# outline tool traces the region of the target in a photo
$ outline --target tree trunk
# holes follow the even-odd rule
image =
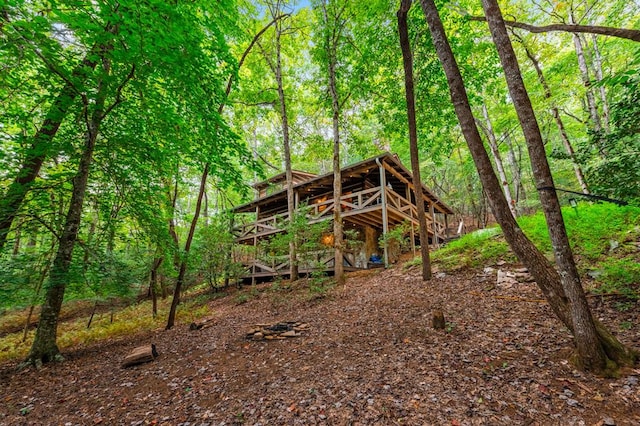
[[[343,285],[345,282],[343,258],[344,246],[342,210],[341,202],[342,190],[340,154],[340,130],[339,126],[340,110],[340,105],[336,79],[337,47],[339,41],[338,39],[341,29],[337,29],[331,32],[325,31],[326,37],[325,41],[328,64],[328,76],[329,90],[331,97],[333,134],[333,197],[334,201],[333,224],[334,246],[334,276],[338,284]],[[329,18],[326,6],[326,2],[322,2],[322,9],[325,22],[325,26],[329,27]],[[337,26],[340,25],[336,20],[332,23]]]
[[[526,199],[526,193],[522,181],[522,177],[521,168],[519,163],[516,157],[510,134],[506,132],[503,139],[507,147],[507,159],[509,163],[512,173],[513,179],[513,185],[515,193],[515,199],[516,211],[520,201]]]
[[[574,325],[573,309],[565,294],[560,275],[549,263],[544,256],[523,233],[512,215],[484,147],[472,113],[463,80],[449,44],[433,0],[421,0],[422,7],[430,28],[434,45],[445,72],[450,89],[451,99],[460,123],[463,134],[468,145],[493,212],[504,233],[505,238],[516,255],[529,270],[543,293],[556,316],[576,335],[575,329],[582,326],[579,321]],[[635,353],[625,348],[612,336],[598,327],[599,344],[595,348],[598,353],[603,351],[620,365],[632,365],[635,359]],[[488,17],[495,11],[489,10]]]
[[[595,98],[591,86],[591,81],[584,51],[582,40],[578,34],[574,33],[573,37],[580,73],[586,93],[587,106],[593,127],[593,129],[596,133],[601,131],[602,126]],[[574,24],[573,12],[569,12],[569,20],[571,24]]]
[[[593,53],[593,65],[595,73],[596,78],[598,82],[602,82],[603,78],[602,65],[602,60],[599,49],[597,40],[597,36],[594,34],[592,35]],[[609,118],[610,114],[606,92],[605,85],[601,84],[598,87],[602,109],[602,122],[605,132],[609,133]]]
[[[517,217],[515,203],[512,197],[509,185],[503,164],[498,145],[491,121],[488,112],[485,102],[482,107],[483,116],[485,121],[487,138],[494,160],[507,202],[514,217]]]
[[[160,256],[155,258],[154,259],[150,273],[150,282],[149,287],[150,293],[152,300],[152,314],[153,318],[157,318],[157,313],[158,279],[158,271],[160,267],[164,260],[164,257]]]
[[[412,3],[412,0],[401,0],[401,4],[397,14],[401,51],[402,49],[405,81],[405,94],[407,105],[407,111],[413,188],[417,210],[419,226],[419,234],[422,263],[422,277],[423,281],[429,281],[432,277],[427,228],[424,197],[422,191],[422,184],[420,170],[419,154],[417,140],[417,130],[414,87],[413,76],[413,59],[410,44],[407,21],[407,15]],[[437,237],[434,232],[434,243]]]
[[[280,39],[282,31],[279,21],[276,25],[276,52],[275,73],[279,102],[281,122],[281,126],[283,137],[283,146],[287,194],[287,209],[290,221],[293,222],[295,213],[295,209],[292,171],[290,147],[289,129],[286,102],[286,97],[284,92],[281,57],[281,44]],[[298,279],[298,272],[296,236],[292,235],[290,245],[290,278],[293,282]]]
[[[204,195],[206,188],[206,183],[209,172],[210,164],[206,162],[202,175],[193,219],[192,219],[185,245],[182,258],[180,264],[179,270],[169,314],[167,324],[165,328],[167,330],[171,329],[174,325],[177,308],[180,302],[181,291],[186,273],[188,257],[201,209]]]
[[[73,190],[63,232],[59,241],[58,250],[51,269],[46,291],[46,298],[42,307],[36,335],[29,354],[26,362],[36,365],[56,360],[63,360],[56,342],[58,320],[69,275],[69,270],[82,216],[82,209],[94,150],[100,124],[103,118],[102,111],[104,104],[104,98],[96,100],[96,109],[87,125],[84,148],[77,172],[73,180]]]
[[[512,46],[496,0],[483,0],[483,6],[489,27],[501,60],[508,86],[527,144],[534,177],[537,185],[553,248],[555,260],[560,272],[561,283],[569,302],[569,313],[572,319],[574,340],[580,367],[598,373],[605,372],[610,366],[604,349],[599,340],[597,331],[581,285],[580,279],[571,250],[553,180],[545,152],[544,145],[532,105],[522,79],[516,56]]]

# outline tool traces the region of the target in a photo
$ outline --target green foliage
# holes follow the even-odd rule
[[[189,256],[190,269],[194,270],[200,276],[205,279],[209,286],[213,289],[217,288],[225,279],[233,280],[237,279],[242,270],[242,264],[234,260],[233,252],[235,243],[234,235],[231,232],[231,226],[233,222],[233,218],[227,215],[219,215],[211,218],[209,224],[201,228],[196,237],[196,240]]]
[[[466,267],[479,267],[484,265],[493,263],[509,254],[508,244],[501,239],[501,232],[499,228],[495,227],[477,231],[463,236],[459,239],[453,241],[441,248],[433,252],[431,258],[433,262],[448,270],[454,270]]]
[[[610,293],[620,293],[632,299],[637,299],[640,295],[640,264],[637,259],[631,258],[624,258],[620,259],[614,258],[608,258],[599,263],[599,268],[603,273],[597,280],[602,283],[596,290],[597,292]]]
[[[586,171],[592,191],[598,194],[624,200],[640,207],[640,169],[638,165],[638,156],[640,152],[640,88],[640,49],[635,50],[635,61],[631,63],[629,69],[625,70],[603,82],[610,84],[610,89],[617,92],[610,108],[610,118],[611,131],[592,132],[588,145],[581,146],[581,154],[587,165]]]
[[[274,267],[280,263],[287,262],[291,243],[295,244],[296,248],[298,266],[307,269],[325,269],[320,259],[332,248],[322,243],[322,236],[328,233],[328,221],[310,224],[308,215],[309,209],[303,206],[294,212],[293,220],[282,219],[277,226],[284,231],[259,243],[258,255],[260,259],[266,262]]]
[[[60,322],[58,329],[59,333],[58,344],[61,349],[92,343],[105,342],[115,338],[134,335],[138,333],[161,329],[165,326],[164,319],[169,308],[170,300],[158,300],[159,315],[153,318],[151,308],[151,302],[147,301],[129,306],[116,312],[110,312],[95,315],[91,327],[87,329],[87,318],[89,314],[86,310],[76,312],[73,320]],[[22,331],[15,333],[8,334],[0,338],[0,362],[22,358],[26,356],[34,335],[34,331],[29,332],[27,340],[22,342]],[[207,304],[199,305],[191,301],[187,301],[181,305],[177,313],[178,321],[190,322],[210,314]],[[24,321],[26,314],[23,310],[13,314],[21,319],[18,324]],[[0,327],[11,325],[1,318]]]
[[[640,261],[637,250],[637,244],[640,239],[640,208],[632,206],[621,207],[610,203],[580,203],[575,210],[570,207],[563,208],[563,214],[573,251],[580,271],[595,271],[595,291],[607,293],[620,293],[632,298],[637,298],[640,294]],[[499,228],[495,227],[468,234],[438,250],[432,254],[432,261],[444,269],[453,270],[465,267],[478,267],[495,262],[500,259],[508,261],[516,261],[515,257],[504,241]],[[531,216],[521,217],[518,221],[524,232],[542,252],[552,259],[553,254],[543,214],[538,213]]]

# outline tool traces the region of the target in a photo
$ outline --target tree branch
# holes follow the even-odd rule
[[[537,26],[515,21],[508,21],[504,20],[505,24],[510,27],[518,28],[526,30],[532,33],[541,33],[559,31],[574,33],[584,33],[601,35],[626,39],[631,40],[636,42],[640,42],[640,30],[590,25],[564,24],[554,24],[542,26]],[[469,19],[473,21],[486,22],[486,17],[482,16],[470,16]]]

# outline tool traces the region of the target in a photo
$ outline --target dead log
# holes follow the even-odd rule
[[[189,327],[190,331],[200,330],[209,327],[214,324],[214,322],[212,318],[208,318],[198,322],[192,322]]]
[[[122,363],[122,368],[125,368],[144,363],[153,361],[158,355],[155,344],[151,344],[135,348],[129,355],[128,354]]]
[[[443,312],[440,310],[436,310],[434,311],[433,312],[433,317],[432,324],[433,328],[437,330],[441,330],[445,329],[445,321]]]

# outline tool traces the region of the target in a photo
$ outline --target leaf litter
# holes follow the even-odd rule
[[[294,290],[279,298],[268,291],[269,283],[258,286],[258,297],[238,306],[233,294],[209,302],[213,314],[206,328],[194,331],[182,323],[173,329],[132,336],[128,340],[97,344],[66,353],[65,363],[45,365],[41,370],[16,371],[14,364],[0,365],[0,425],[79,425],[102,424],[125,425],[409,425],[640,425],[640,369],[626,369],[618,379],[603,379],[575,370],[568,361],[571,350],[571,336],[554,317],[533,281],[487,286],[495,277],[495,270],[468,270],[438,274],[431,282],[423,283],[417,267],[407,270],[396,268],[353,273],[344,287],[333,288],[322,297],[309,298],[302,279]],[[625,344],[640,348],[640,320],[637,307],[625,312],[616,311],[614,301],[603,298],[590,298],[595,315],[604,321]],[[247,333],[257,324],[274,324],[296,322],[309,325],[304,334],[292,339],[247,340]],[[134,347],[154,343],[161,355],[152,362],[127,369],[119,368],[120,362]],[[445,330],[431,329],[433,310],[442,310],[446,321]],[[630,318],[635,321],[632,328],[616,327]]]

